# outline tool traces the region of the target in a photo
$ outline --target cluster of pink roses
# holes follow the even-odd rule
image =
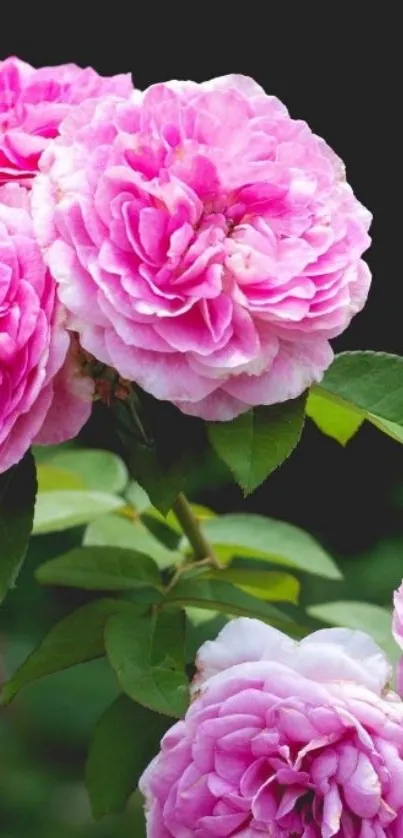
[[[371,280],[361,256],[368,246],[370,217],[345,181],[343,164],[303,121],[292,119],[283,104],[249,78],[231,75],[202,84],[178,81],[155,85],[144,92],[134,90],[129,75],[102,80],[92,69],[82,70],[74,65],[36,70],[15,58],[0,62],[0,295],[0,472],[18,460],[32,441],[53,442],[75,434],[90,412],[90,384],[82,385],[70,341],[159,399],[172,401],[184,412],[211,420],[228,420],[256,405],[280,402],[297,396],[321,376],[333,358],[329,340],[342,332],[365,301]]]
[[[10,58],[0,63],[0,473],[20,460],[32,442],[52,444],[75,436],[89,416],[92,396],[91,382],[79,376],[71,335],[67,328],[67,315],[58,297],[56,283],[46,264],[33,227],[31,193],[42,153],[59,133],[61,123],[77,105],[88,98],[110,95],[129,96],[132,88],[130,75],[103,80],[94,70],[69,65],[36,70],[18,59]]]
[[[153,838],[211,838],[218,836],[289,838],[400,838],[403,834],[403,701],[391,687],[392,669],[383,653],[365,633],[343,629],[319,630],[298,643],[258,620],[238,619],[228,623],[215,642],[206,642],[198,654],[193,701],[184,720],[175,724],[162,741],[161,750],[142,777],[140,786],[147,803],[148,835]],[[395,596],[394,636],[403,649],[403,585]],[[395,689],[403,694],[400,665]]]

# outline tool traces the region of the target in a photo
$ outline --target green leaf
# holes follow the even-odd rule
[[[206,574],[205,578],[220,580],[232,583],[232,584],[257,598],[267,601],[290,602],[297,604],[299,595],[300,585],[298,580],[290,574],[273,571],[267,571],[247,570],[235,568],[231,568],[217,571],[211,571]]]
[[[0,475],[0,602],[3,601],[9,588],[14,586],[18,574],[25,557],[33,524],[35,500],[37,487],[34,458],[28,452],[19,463],[8,471]]]
[[[362,412],[351,406],[330,398],[319,390],[311,390],[307,403],[306,413],[315,423],[322,432],[338,441],[343,447],[354,436],[361,426],[366,416]]]
[[[197,627],[206,623],[219,616],[221,620],[221,615],[217,612],[197,607],[192,606],[188,606],[185,610],[188,620],[193,626]]]
[[[254,491],[291,453],[299,441],[303,429],[306,398],[305,394],[297,399],[275,405],[257,407],[241,415],[231,422],[217,422],[207,424],[209,438],[218,455],[230,468],[246,496]]]
[[[385,353],[377,353],[369,352],[348,352],[338,355],[326,373],[322,383],[311,391],[307,404],[307,414],[315,422],[322,432],[336,439],[344,445],[350,440],[365,419],[398,442],[403,443],[403,358]]]
[[[83,588],[89,590],[121,591],[147,587],[161,588],[161,579],[157,566],[150,557],[136,551],[117,547],[84,546],[70,550],[68,553],[44,563],[36,571],[36,578],[41,584]]]
[[[146,492],[139,484],[134,481],[131,481],[125,494],[127,500],[131,507],[135,509],[140,515],[146,510],[152,509],[152,504]]]
[[[104,631],[106,622],[111,615],[122,613],[139,614],[139,607],[123,600],[102,599],[95,602],[85,605],[66,617],[52,628],[37,649],[33,651],[12,677],[4,686],[1,693],[1,704],[6,704],[26,685],[41,678],[72,666],[104,655]]]
[[[38,490],[40,493],[58,490],[71,489],[76,490],[85,489],[85,483],[80,477],[64,469],[56,468],[51,465],[45,464],[39,464],[37,468]]]
[[[173,511],[168,512],[167,516],[163,516],[158,510],[153,507],[143,510],[141,517],[147,522],[147,518],[155,519],[171,529],[174,532],[181,536],[183,535],[183,531]],[[190,506],[193,514],[199,523],[216,517],[217,515],[214,511],[209,508],[199,504],[191,503]]]
[[[367,419],[376,427],[384,433],[392,438],[396,441],[403,443],[403,425],[399,425],[393,422],[384,419],[382,420],[372,414],[368,414]]]
[[[86,524],[123,506],[123,501],[113,495],[92,491],[59,490],[61,491],[47,492],[38,495],[36,505],[33,532],[39,534],[63,530]]]
[[[179,581],[166,596],[166,603],[179,606],[195,606],[199,608],[231,615],[253,617],[258,618],[291,634],[299,636],[302,630],[290,618],[275,607],[243,591],[226,581],[205,579],[203,576]]]
[[[89,794],[93,815],[97,820],[107,815],[120,813],[125,809],[128,799],[136,787],[144,770],[158,751],[161,739],[168,728],[172,724],[172,720],[153,712],[122,695],[106,710],[95,729],[91,743],[86,766],[86,786]]]
[[[183,555],[178,551],[169,550],[157,540],[139,520],[131,521],[117,515],[107,515],[90,524],[85,533],[84,540],[84,545],[107,546],[134,549],[151,557],[161,570],[183,561]]]
[[[155,448],[139,442],[135,446],[133,442],[130,452],[127,456],[127,463],[131,474],[141,485],[149,496],[154,506],[158,508],[163,515],[167,514],[178,494],[184,486],[185,478],[181,471],[180,464],[169,469],[162,467]]]
[[[106,646],[108,658],[117,675],[121,688],[129,697],[148,708],[169,716],[180,717],[186,712],[188,701],[188,684],[185,672],[185,658],[184,654],[185,636],[185,614],[179,610],[172,610],[139,618],[128,615],[118,615],[108,621],[105,634]]]
[[[115,427],[122,445],[125,460],[132,478],[144,488],[152,503],[163,515],[167,514],[180,491],[185,491],[188,479],[202,462],[207,445],[207,440],[203,421],[185,415],[172,404],[156,399],[137,388],[127,399],[114,401],[111,406],[115,421]]]
[[[128,482],[128,471],[121,459],[109,451],[92,449],[75,449],[58,452],[46,465],[69,472],[82,480],[83,487],[112,494],[121,494],[125,489]]]
[[[30,448],[37,465],[47,464],[60,452],[76,448],[76,444],[74,440],[70,440],[70,441],[54,445],[34,445]]]
[[[342,401],[376,417],[403,425],[403,358],[395,355],[366,351],[364,352],[345,352],[335,357],[334,361],[327,371],[319,387],[314,390],[321,393],[325,392],[334,398]]]
[[[281,521],[252,514],[228,514],[206,521],[203,526],[203,531],[210,542],[214,545],[224,548],[228,555],[233,556],[257,558],[266,561],[293,566],[307,572],[331,579],[341,579],[341,574],[335,563],[316,540],[309,534],[295,526]]]
[[[391,630],[392,622],[392,616],[388,610],[376,605],[358,601],[336,601],[312,606],[308,608],[308,613],[313,617],[329,625],[335,625],[363,631],[372,636],[375,640],[391,659],[394,663],[398,658],[400,653],[393,639]]]

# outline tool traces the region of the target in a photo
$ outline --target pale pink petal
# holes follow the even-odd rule
[[[403,659],[401,658],[398,663],[396,667],[396,689],[399,695],[403,698]]]
[[[264,404],[268,405],[295,398],[314,382],[319,382],[333,358],[333,353],[327,341],[313,341],[307,342],[298,342],[294,343],[281,341],[279,351],[268,371],[259,376],[242,374],[229,380],[224,386],[227,393],[252,405]]]
[[[199,401],[195,402],[191,402],[186,400],[175,401],[176,406],[183,412],[191,416],[195,416],[203,419],[207,421],[228,421],[251,409],[249,405],[235,398],[224,392],[221,388],[217,387],[212,393]]]
[[[40,431],[52,401],[52,389],[50,384],[39,393],[35,402],[28,411],[15,416],[14,424],[8,433],[4,441],[0,442],[0,473],[6,471],[21,460],[31,445],[36,434]]]
[[[67,325],[78,332],[82,346],[159,399],[172,401],[184,412],[210,420],[227,421],[256,405],[292,400],[321,378],[334,357],[328,341],[341,333],[365,303],[371,278],[360,258],[369,245],[369,216],[345,181],[341,161],[304,121],[291,118],[284,105],[248,77],[230,75],[200,84],[177,81],[155,84],[144,92],[122,93],[120,81],[112,85],[114,95],[85,99],[66,115],[59,129],[60,136],[46,148],[41,158],[41,174],[34,185],[32,205],[37,234],[68,314]],[[98,86],[92,71],[67,68],[62,78],[81,92]],[[30,88],[32,96],[51,95],[47,71]],[[49,113],[56,120],[57,95]]]
[[[132,378],[142,387],[156,398],[173,402],[180,401],[199,401],[209,395],[216,387],[216,381],[198,375],[191,370],[183,357],[178,353],[171,354],[157,353],[128,346],[114,334],[107,332],[105,342],[109,363],[118,369],[123,378]]]
[[[146,798],[147,824],[149,838],[181,838],[222,836],[292,838],[399,838],[403,820],[403,703],[385,684],[385,661],[375,643],[363,633],[339,629],[318,631],[298,643],[260,621],[241,618],[229,622],[215,641],[204,643],[197,657],[198,672],[193,687],[192,701],[185,717],[164,736],[159,752],[140,779],[140,789]]]
[[[386,685],[390,681],[392,673],[391,666],[385,655],[369,635],[363,632],[340,628],[333,628],[320,630],[310,635],[300,642],[300,654],[298,660],[298,671],[311,678],[313,671],[320,674],[320,679],[324,681],[333,680],[345,680],[356,681],[377,693],[381,694]]]
[[[392,627],[394,637],[397,644],[403,649],[403,582],[398,590],[394,594],[394,609]]]
[[[124,97],[130,96],[133,86],[129,74],[116,76],[111,78],[102,78],[91,68],[83,69],[73,64],[42,68],[37,70],[17,58],[11,57],[0,62],[0,184],[15,180],[29,187],[38,169],[40,157],[53,138],[57,137],[61,123],[73,111],[73,106],[90,99],[114,94]]]
[[[52,400],[44,422],[35,437],[34,442],[39,445],[53,445],[74,438],[79,432],[90,416],[92,407],[93,385],[91,380],[82,376],[77,370],[74,360],[70,355],[66,360],[63,366],[55,376],[52,382]]]
[[[271,660],[288,661],[296,650],[296,642],[278,630],[259,621],[246,618],[240,618],[231,621],[225,626],[214,641],[206,641],[199,650],[196,662],[198,672],[197,677],[197,688],[212,676],[234,665],[248,661]]]
[[[66,319],[57,297],[55,284],[44,262],[32,228],[27,190],[19,184],[6,184],[0,188],[0,297],[1,301],[0,330],[0,472],[5,471],[20,460],[33,442],[59,442],[76,435],[88,417],[92,401],[92,383],[78,376],[78,359],[71,356],[66,360],[71,338],[66,329]]]

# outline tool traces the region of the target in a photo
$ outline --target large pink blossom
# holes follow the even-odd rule
[[[0,62],[0,183],[16,179],[28,183],[37,170],[39,157],[51,138],[57,136],[60,123],[68,114],[73,106],[89,98],[115,93],[121,96],[129,95],[132,89],[130,74],[107,78],[100,77],[92,68],[83,69],[73,64],[36,69],[14,56]]]
[[[341,628],[317,631],[299,643],[257,620],[241,619],[229,623],[214,642],[206,642],[199,654],[194,700],[184,720],[175,724],[162,741],[161,750],[141,778],[140,787],[146,798],[148,838],[212,838],[218,836],[289,838],[400,838],[403,834],[403,703],[388,686],[392,670],[381,651],[366,634]]]
[[[394,609],[392,627],[393,635],[396,642],[401,649],[403,649],[403,581],[399,589],[394,594]],[[397,666],[396,682],[399,693],[403,698],[403,658],[401,658]]]
[[[91,389],[89,380],[81,377],[70,347],[70,336],[63,323],[64,315],[56,296],[56,286],[45,264],[34,236],[28,208],[28,191],[15,183],[0,187],[0,473],[20,460],[32,442],[51,444],[75,436],[88,417],[91,407]]]
[[[314,135],[305,122],[291,119],[283,105],[247,77],[229,76],[202,84],[179,82],[155,85],[143,93],[135,91],[128,102],[114,98],[83,104],[62,125],[60,138],[45,152],[33,194],[36,228],[70,317],[70,326],[79,332],[84,348],[159,399],[172,401],[185,412],[213,420],[227,420],[255,405],[277,403],[297,396],[320,377],[333,358],[328,340],[341,333],[365,302],[370,282],[369,270],[359,257],[368,248],[370,215],[357,201],[345,180],[343,165],[322,139]]]

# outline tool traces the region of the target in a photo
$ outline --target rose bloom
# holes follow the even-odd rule
[[[61,125],[60,137],[46,152],[40,165],[44,173],[35,184],[34,207],[37,234],[47,251],[47,261],[60,287],[60,296],[70,313],[70,327],[79,332],[83,348],[159,399],[171,401],[183,411],[210,420],[228,420],[255,405],[276,403],[295,397],[321,376],[333,358],[328,339],[340,334],[366,300],[370,282],[369,269],[359,258],[369,245],[370,215],[357,201],[345,180],[342,163],[322,140],[314,135],[305,122],[291,119],[281,102],[265,93],[251,78],[231,76],[204,83],[171,82],[133,93],[128,102],[115,98],[86,103]]]
[[[81,377],[74,363],[74,354],[70,349],[70,336],[63,325],[63,313],[56,297],[56,286],[45,264],[34,236],[28,208],[28,191],[17,183],[0,186],[0,473],[20,460],[32,442],[48,444],[60,442],[76,435],[88,417],[91,409],[91,386],[89,380]]]
[[[130,75],[120,75],[109,78],[102,78],[91,68],[83,69],[73,64],[36,69],[14,56],[0,62],[0,183],[17,179],[28,184],[37,171],[39,157],[51,138],[57,137],[60,123],[68,114],[73,106],[91,97],[97,97],[112,93],[122,96],[129,95],[133,88]]]
[[[388,687],[392,667],[370,637],[361,632],[341,629],[319,630],[298,643],[257,620],[239,619],[229,622],[215,641],[203,644],[198,656],[194,699],[183,721],[176,723],[163,738],[160,752],[141,777],[140,788],[146,798],[148,838],[209,838],[215,836],[290,838],[400,838],[403,834],[403,702]]]
[[[401,649],[403,649],[403,582],[394,595],[394,611],[392,627],[393,635],[396,642]],[[396,681],[399,694],[403,697],[403,657],[399,662],[397,666]]]

